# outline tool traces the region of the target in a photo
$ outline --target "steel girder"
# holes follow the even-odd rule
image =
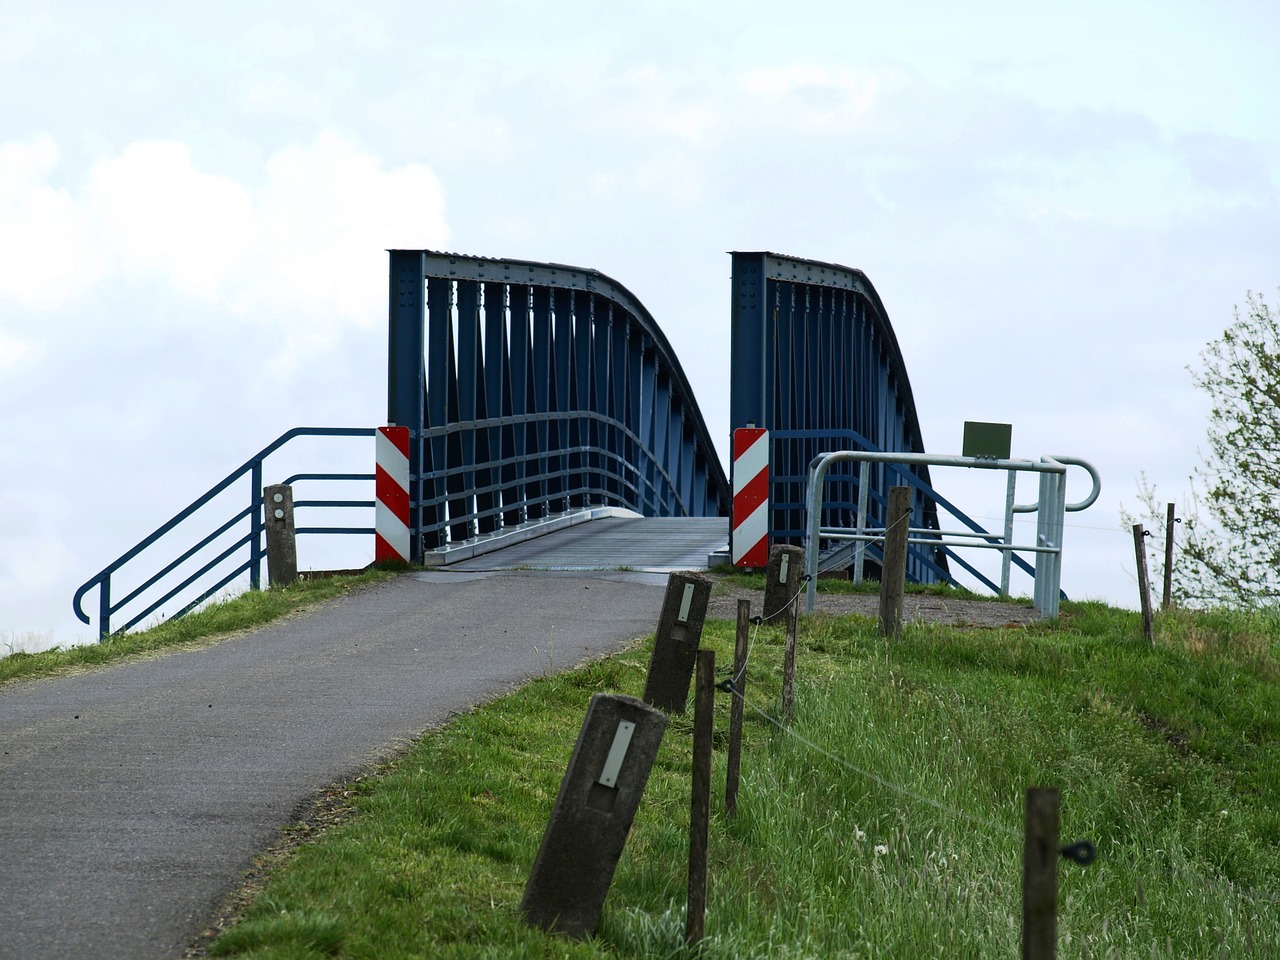
[[[625,287],[597,271],[562,265],[472,257],[422,250],[390,251],[388,421],[411,430],[412,557],[555,513],[597,505],[623,506],[647,516],[727,516],[732,494],[711,438],[680,365],[652,316]]]
[[[774,542],[800,543],[805,533],[805,487],[809,463],[820,453],[840,449],[923,453],[924,449],[916,409],[901,352],[880,297],[861,270],[766,252],[733,252],[732,261],[731,428],[753,424],[771,431],[771,536]],[[852,526],[858,498],[856,473],[848,469],[829,478],[822,526]],[[950,578],[945,555],[928,548],[912,548],[907,576],[922,583]],[[882,526],[889,485],[907,482],[896,467],[877,466],[872,472],[869,497],[873,519]],[[927,466],[913,470],[915,492],[912,526],[938,529],[936,503],[918,488],[929,484]]]

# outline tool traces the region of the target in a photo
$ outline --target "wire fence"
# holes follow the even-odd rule
[[[801,734],[789,723],[747,698],[743,690],[751,655],[759,643],[760,628],[766,623],[787,616],[790,605],[797,602],[804,589],[803,584],[780,609],[767,616],[750,617],[753,629],[741,667],[730,671],[730,678],[718,686],[721,690],[730,694],[754,714],[792,741],[841,768],[890,791],[936,810],[951,818],[978,827],[996,837],[1023,837],[1023,830],[944,802],[865,767]],[[1280,895],[1272,890],[1236,883],[1226,878],[1198,873],[1197,878],[1242,901],[1280,905]],[[1085,840],[1062,849],[1065,857],[1081,863],[1091,863],[1095,852],[1092,845]]]

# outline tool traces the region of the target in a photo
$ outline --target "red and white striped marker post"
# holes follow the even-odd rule
[[[410,511],[409,494],[410,474],[409,457],[409,427],[387,426],[378,428],[376,436],[376,461],[375,488],[376,508],[375,531],[375,562],[398,561],[408,563],[410,559]]]
[[[768,430],[749,427],[736,429],[733,434],[732,448],[733,468],[733,492],[731,544],[731,561],[734,566],[753,568],[767,567],[769,556],[769,467],[770,451]]]

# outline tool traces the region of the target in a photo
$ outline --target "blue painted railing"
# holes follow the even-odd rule
[[[166,618],[174,619],[192,610],[247,573],[251,589],[259,589],[264,554],[263,473],[265,459],[295,439],[309,437],[373,437],[374,428],[301,427],[286,432],[78,588],[73,598],[73,609],[82,623],[92,623],[83,606],[84,597],[98,587],[98,628],[100,640],[112,633],[112,619],[128,607],[128,619],[114,630],[125,631],[159,612],[165,605],[177,600],[182,607]],[[247,504],[210,530],[191,526],[204,520],[196,513],[247,477]],[[113,598],[113,576],[133,560],[140,558],[151,568],[164,564],[120,599]],[[282,481],[289,484],[304,481],[374,481],[374,473],[297,473]],[[295,509],[374,508],[374,500],[332,500],[296,499]],[[373,535],[373,527],[331,526],[297,526],[296,534]],[[165,545],[182,536],[200,538],[186,549]],[[204,559],[209,549],[218,550],[212,559]],[[188,570],[189,564],[201,563],[193,573]],[[220,541],[233,537],[229,545]]]

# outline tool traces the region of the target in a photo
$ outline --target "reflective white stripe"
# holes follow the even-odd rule
[[[410,532],[408,526],[388,507],[379,500],[375,507],[376,515],[375,524],[378,535],[390,546],[398,552],[404,560],[408,561],[410,552]]]
[[[732,562],[736,564],[763,540],[768,537],[769,504],[766,500],[741,523],[734,527],[732,540],[733,546]]]
[[[735,496],[761,473],[767,470],[769,462],[768,432],[764,432],[744,452],[734,459],[733,470],[734,479],[733,492]]]
[[[409,485],[409,460],[386,435],[379,430],[376,436],[376,463],[407,492]]]

